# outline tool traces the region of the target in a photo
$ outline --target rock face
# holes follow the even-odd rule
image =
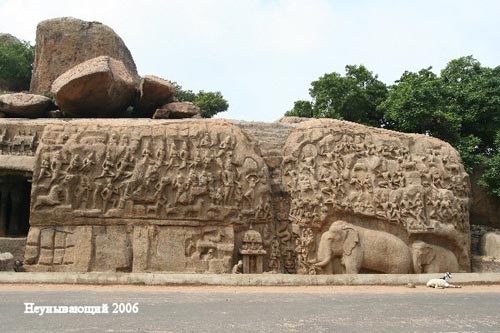
[[[19,39],[12,35],[7,33],[0,33],[0,45],[11,44],[18,44],[22,42]]]
[[[13,94],[8,94],[0,95],[0,111],[9,117],[24,118],[34,118],[47,116],[48,111],[53,102],[50,99],[44,96],[22,93],[15,93]]]
[[[18,260],[22,261],[24,257],[26,238],[18,238],[0,237],[0,253],[4,252],[8,252],[12,254],[14,259],[14,260]]]
[[[482,236],[480,243],[480,252],[482,256],[486,256],[491,257],[498,259],[500,259],[500,233],[490,232],[488,232]]]
[[[429,258],[421,252],[415,258],[424,264],[434,253],[441,259],[444,253],[454,256],[446,261],[457,260],[460,271],[470,271],[469,196],[470,190],[469,179],[462,166],[457,152],[450,146],[438,140],[418,135],[410,135],[367,127],[351,123],[323,119],[302,122],[289,135],[283,151],[282,173],[284,190],[290,195],[289,217],[298,238],[295,250],[298,254],[298,273],[306,273],[314,271],[318,273],[347,272],[356,273],[365,271],[390,273],[394,271],[396,256],[375,255],[369,250],[378,248],[378,243],[387,243],[396,249],[401,244],[393,240],[389,241],[388,236],[395,236],[408,246],[416,241],[432,244]],[[329,228],[339,219],[345,222],[332,232]],[[326,233],[332,234],[318,247],[318,238]],[[402,271],[409,262],[401,263],[398,268]],[[361,232],[360,226],[369,230]]]
[[[51,92],[55,94],[56,99],[56,103],[64,114],[74,117],[107,117],[115,115],[125,111],[127,107],[133,104],[137,93],[135,80],[121,61],[105,56],[100,56],[86,61],[70,69],[58,77],[52,84]]]
[[[227,272],[241,259],[246,272],[274,271],[294,274],[391,273],[470,271],[469,181],[456,151],[444,142],[426,136],[405,134],[334,120],[309,120],[299,124],[281,123],[264,124],[217,120],[53,120],[44,127],[37,151],[32,183],[30,229],[27,239],[25,268],[32,271]]]
[[[192,103],[190,102],[173,102],[164,105],[156,110],[155,114],[153,116],[154,119],[171,119],[194,118],[201,118],[200,108]]]
[[[73,122],[63,125],[46,127],[38,152],[32,191],[31,226],[27,240],[25,261],[28,270],[85,271],[172,271],[221,273],[230,271],[236,249],[240,248],[242,236],[251,223],[254,230],[266,234],[269,239],[272,226],[271,201],[267,167],[253,145],[238,127],[227,122],[219,120],[183,122],[142,120],[118,121],[104,120],[100,122],[89,121]]]
[[[152,75],[147,75],[141,80],[140,91],[140,99],[137,107],[137,114],[141,117],[151,118],[156,109],[161,106],[172,101],[176,91],[175,86],[171,82]]]
[[[10,253],[8,252],[4,252],[6,253],[0,253],[0,271],[13,271],[14,269],[14,256]]]
[[[476,170],[471,176],[472,203],[471,214],[471,223],[481,225],[488,226],[500,229],[500,198],[491,196],[481,187],[477,184],[482,175],[482,170]]]
[[[130,52],[120,37],[110,28],[98,22],[88,22],[73,18],[66,17],[52,19],[40,22],[37,27],[36,40],[36,53],[30,91],[34,93],[50,92],[51,84],[57,77],[73,67],[87,60],[100,56],[109,56],[121,61],[135,80],[139,82],[136,66]]]

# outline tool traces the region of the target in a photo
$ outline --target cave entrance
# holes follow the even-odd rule
[[[28,233],[29,229],[30,202],[31,184],[28,180],[28,178],[21,175],[0,175],[0,237],[26,237]]]

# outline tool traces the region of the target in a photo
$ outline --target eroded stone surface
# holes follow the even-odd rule
[[[419,135],[411,135],[372,128],[352,123],[324,119],[302,122],[289,136],[283,152],[283,185],[286,192],[290,194],[290,220],[293,230],[298,236],[295,244],[290,244],[288,250],[294,251],[298,257],[298,273],[353,272],[370,271],[390,273],[393,268],[390,264],[400,254],[382,257],[370,251],[383,243],[394,243],[394,249],[402,244],[385,238],[389,236],[397,238],[409,247],[414,241],[432,244],[433,252],[443,255],[452,252],[455,258],[447,258],[448,262],[458,261],[460,271],[470,271],[469,198],[470,188],[469,179],[462,166],[457,152],[450,146],[441,141]],[[341,227],[335,228],[335,232],[328,230],[336,220],[346,221]],[[403,272],[410,263],[406,255],[406,260],[398,265]],[[358,232],[358,228],[365,228],[370,231]],[[321,254],[323,243],[327,244]]]
[[[247,254],[248,272],[267,271],[304,274],[387,272],[411,272],[470,271],[470,234],[468,218],[469,182],[456,152],[447,144],[429,137],[404,134],[333,120],[313,120],[296,124],[272,124],[215,120],[51,120],[45,127],[39,146],[34,170],[30,229],[26,251],[27,269],[39,271],[103,271],[142,272],[147,271],[227,272]],[[262,236],[262,241],[242,241],[250,226]],[[332,251],[340,245],[328,239],[344,239],[338,251],[352,254],[345,257]],[[386,244],[394,254],[381,256]]]
[[[9,252],[3,252],[5,253],[0,253],[0,271],[13,271],[14,269],[14,256]]]
[[[480,254],[483,256],[494,257],[492,258],[500,259],[500,232],[488,232],[481,237],[480,246]]]
[[[106,56],[102,56],[85,61],[70,69],[58,77],[53,83],[50,91],[55,94],[56,103],[63,113],[74,117],[106,117],[116,115],[124,112],[126,108],[134,103],[137,91],[136,81],[121,61]]]
[[[31,270],[84,271],[174,271],[223,273],[230,271],[236,247],[241,243],[241,235],[251,224],[267,238],[271,238],[272,220],[271,201],[267,167],[248,139],[239,128],[225,121],[116,121],[106,120],[100,123],[85,121],[47,126],[40,143],[33,178],[31,225],[26,252],[27,268]]]
[[[99,56],[109,56],[121,61],[137,82],[139,79],[136,67],[130,52],[120,37],[110,28],[100,22],[88,22],[68,17],[44,20],[37,25],[34,68],[30,88],[30,92],[41,93],[50,91],[52,83],[57,77],[78,64]]]
[[[141,80],[140,89],[140,99],[136,108],[137,114],[141,117],[151,118],[157,108],[167,103],[171,102],[176,91],[175,87],[171,82],[152,75],[147,75]]]
[[[22,118],[34,118],[47,116],[50,107],[52,103],[51,99],[44,96],[24,93],[14,93],[12,94],[8,94],[0,95],[0,111],[9,117]]]
[[[155,119],[172,119],[195,118],[200,118],[200,108],[192,103],[190,102],[173,102],[164,105],[157,109],[153,117]]]

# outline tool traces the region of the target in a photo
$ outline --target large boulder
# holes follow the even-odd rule
[[[73,18],[66,17],[52,19],[40,22],[37,27],[36,40],[36,53],[33,74],[29,91],[36,93],[49,91],[52,83],[58,76],[75,66],[87,60],[104,55],[112,57],[121,61],[135,80],[139,81],[136,67],[131,54],[121,38],[110,27],[98,22],[88,22]]]
[[[171,119],[194,118],[201,118],[200,108],[192,103],[190,102],[173,102],[164,105],[156,110],[155,114],[153,116],[154,119]]]
[[[0,95],[0,111],[9,117],[24,118],[34,118],[47,116],[48,111],[52,103],[51,99],[44,96],[24,93],[15,93],[13,94],[8,94]]]
[[[127,69],[124,64],[120,61],[107,56],[101,56],[86,61],[70,69],[58,77],[52,84],[51,92],[55,95],[56,103],[64,114],[74,117],[105,117],[114,116],[126,110],[126,108],[134,103],[137,91],[136,82],[133,76]]]
[[[167,103],[172,102],[176,91],[175,86],[171,82],[155,76],[147,75],[141,80],[140,89],[140,99],[138,104],[136,107],[137,115],[141,117],[151,117],[157,108]]]
[[[19,39],[12,35],[8,33],[0,33],[0,45],[13,44],[20,44],[21,42]]]
[[[481,255],[489,257],[493,257],[499,259],[500,259],[500,233],[492,232],[488,232],[482,236],[480,243],[480,251]]]
[[[0,253],[0,271],[13,271],[14,269],[14,256],[10,253],[8,252],[4,252],[6,253]]]

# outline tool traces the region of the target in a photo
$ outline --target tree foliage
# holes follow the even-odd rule
[[[459,151],[467,171],[472,172],[474,168],[480,166],[484,171],[480,184],[486,188],[490,194],[500,196],[500,67],[490,68],[481,65],[479,61],[471,56],[466,56],[450,61],[438,76],[433,72],[431,67],[415,72],[406,71],[393,85],[387,88],[377,77],[363,66],[346,66],[346,73],[344,77],[336,73],[326,74],[312,83],[310,89],[311,101],[296,101],[293,109],[285,114],[308,117],[326,117],[350,120],[367,125],[378,126],[405,132],[421,133],[442,139],[450,143]]]
[[[3,86],[6,90],[17,91],[28,90],[30,84],[33,66],[34,54],[34,47],[29,44],[29,42],[13,42],[9,41],[0,43],[0,86]]]
[[[383,117],[379,110],[377,110],[377,105],[384,100],[387,94],[387,88],[385,84],[377,79],[377,75],[373,75],[364,65],[349,65],[345,67],[346,75],[342,76],[338,73],[334,72],[326,74],[315,81],[311,83],[311,87],[309,91],[312,101],[296,101],[293,109],[286,113],[287,116],[293,116],[342,119],[374,126],[380,126]]]
[[[191,102],[200,107],[201,113],[202,118],[209,118],[213,117],[217,113],[226,111],[230,107],[227,101],[220,92],[213,92],[201,90],[197,93],[195,93],[191,90],[184,90],[181,85],[174,82],[176,89],[176,96],[179,101],[184,101]]]

